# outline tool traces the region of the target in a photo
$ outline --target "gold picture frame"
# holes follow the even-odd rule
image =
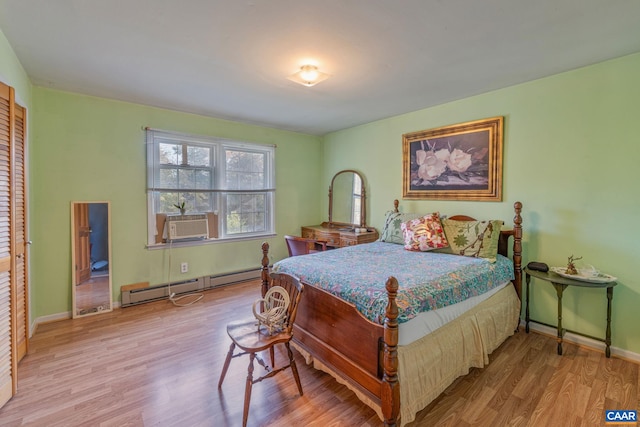
[[[463,200],[474,201],[502,201],[503,124],[504,118],[501,116],[404,134],[402,142],[403,154],[403,199]]]

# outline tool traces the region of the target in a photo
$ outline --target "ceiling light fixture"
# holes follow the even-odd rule
[[[304,65],[298,72],[286,78],[290,80],[308,87],[314,86],[316,84],[325,80],[330,77],[329,74],[324,73],[318,70],[318,67],[313,65]]]

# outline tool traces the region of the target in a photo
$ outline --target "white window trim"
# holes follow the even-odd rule
[[[188,134],[170,131],[146,128],[147,134],[146,140],[147,196],[147,249],[160,249],[166,247],[169,243],[156,243],[156,212],[154,192],[159,188],[155,184],[155,171],[159,161],[156,138],[213,146],[214,162],[213,169],[217,188],[210,190],[212,194],[220,194],[218,199],[219,237],[201,240],[185,241],[175,241],[170,244],[174,247],[195,246],[234,241],[251,240],[275,236],[275,145],[261,144],[223,138]],[[249,192],[262,192],[267,194],[266,223],[265,232],[250,232],[230,235],[226,235],[226,208],[223,195],[231,193],[246,193]],[[266,154],[267,165],[265,167],[267,177],[266,188],[250,190],[230,190],[225,187],[225,175],[224,150],[229,148],[256,152]]]

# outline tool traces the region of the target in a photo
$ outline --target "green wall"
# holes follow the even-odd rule
[[[282,234],[299,232],[299,224],[319,222],[320,201],[317,186],[321,172],[321,161],[307,162],[303,159],[322,159],[321,138],[232,122],[42,88],[33,87],[34,106],[31,111],[34,129],[30,139],[32,179],[30,187],[33,201],[32,207],[31,234],[33,241],[31,264],[32,308],[34,318],[70,311],[71,297],[70,201],[111,201],[112,228],[112,264],[114,299],[119,300],[121,286],[146,280],[152,284],[167,283],[170,259],[173,280],[251,269],[260,267],[262,239],[228,242],[168,250],[149,250],[145,248],[147,238],[145,126],[194,134],[209,135],[267,144],[276,144],[276,229],[278,237],[266,239],[272,246],[272,256],[277,259],[287,255]],[[179,274],[179,263],[189,262],[189,274]]]
[[[640,282],[636,269],[640,264],[639,229],[635,222],[640,216],[640,201],[636,170],[640,152],[637,124],[640,117],[640,53],[500,90],[329,134],[325,138],[323,176],[325,183],[339,169],[353,168],[363,172],[367,184],[369,224],[381,228],[384,212],[392,207],[392,201],[402,197],[402,134],[452,124],[497,116],[505,116],[503,176],[503,202],[401,201],[401,210],[419,212],[439,211],[446,214],[465,213],[484,219],[499,218],[511,223],[514,201],[523,202],[524,264],[532,260],[542,261],[554,266],[564,266],[569,255],[582,256],[584,260],[605,272],[619,278],[613,301],[613,346],[640,354],[640,334],[636,326],[640,324]],[[604,290],[570,288],[565,291],[563,325],[567,328],[603,337],[606,321],[606,299]],[[552,324],[556,322],[555,290],[547,283],[533,281],[532,317]]]
[[[31,93],[32,87],[29,79],[26,73],[15,54],[4,34],[0,28],[0,81],[14,88],[15,92],[16,100],[22,105],[29,108],[31,104]]]

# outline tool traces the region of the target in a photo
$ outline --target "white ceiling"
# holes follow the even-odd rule
[[[0,27],[35,85],[318,135],[497,89],[640,51],[640,0],[165,0],[0,0]],[[310,60],[333,77],[313,87],[307,88],[285,79]]]

